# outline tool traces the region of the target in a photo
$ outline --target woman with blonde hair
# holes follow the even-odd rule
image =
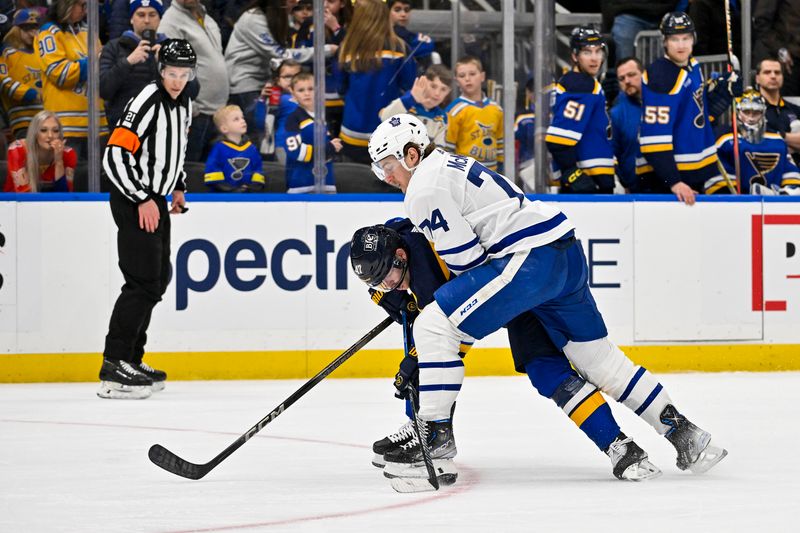
[[[367,164],[371,163],[367,148],[370,135],[380,123],[379,111],[412,87],[416,77],[416,62],[406,54],[406,44],[396,35],[391,26],[388,9],[385,3],[379,0],[359,0],[356,4],[352,20],[339,49],[339,60],[343,73],[344,112],[340,134],[344,146],[341,152],[346,159]]]
[[[65,145],[63,129],[58,118],[53,112],[45,110],[34,115],[29,126],[26,139],[16,141],[10,145],[8,152],[8,170],[3,192],[72,192],[74,171],[77,163],[77,155],[73,149]]]

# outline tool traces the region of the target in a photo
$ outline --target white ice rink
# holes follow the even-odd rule
[[[195,463],[208,461],[295,390],[304,381],[168,382],[166,390],[144,401],[106,401],[95,398],[95,384],[0,385],[0,532],[138,532],[297,531],[484,532],[531,531],[766,532],[800,531],[800,468],[798,460],[800,373],[671,374],[659,376],[678,407],[729,450],[729,456],[704,477],[677,471],[672,446],[622,406],[611,405],[624,431],[635,438],[665,474],[661,478],[640,484],[620,482],[612,477],[609,462],[553,403],[537,395],[524,376],[509,378],[466,378],[455,419],[460,475],[458,483],[437,493],[395,494],[379,470],[370,465],[371,443],[403,423],[402,403],[392,397],[391,380],[325,380],[199,482],[182,479],[157,468],[146,458],[149,445],[157,442]]]

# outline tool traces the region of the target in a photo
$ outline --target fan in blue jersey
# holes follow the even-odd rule
[[[222,138],[213,145],[206,163],[204,177],[205,184],[213,190],[221,192],[232,192],[258,191],[264,188],[265,180],[262,169],[262,159],[258,150],[247,137],[247,124],[240,107],[235,105],[228,105],[218,110],[214,115],[214,122]]]
[[[692,49],[696,39],[694,25],[689,16],[682,12],[670,12],[663,17],[660,27],[664,39],[665,57],[656,60],[647,69],[643,77],[642,96],[643,109],[640,136],[642,158],[637,165],[637,175],[653,173],[653,177],[640,179],[649,180],[654,192],[674,193],[678,199],[690,205],[694,203],[696,194],[711,190],[718,192],[729,192],[729,187],[720,186],[725,179],[718,169],[714,134],[711,123],[712,117],[728,109],[736,83],[741,84],[735,71],[718,79],[714,85],[707,85],[697,60],[692,57]]]
[[[411,346],[395,378],[396,396],[407,399],[410,387],[417,388],[417,354],[413,344],[413,320],[421,309],[433,302],[435,291],[453,276],[432,248],[424,235],[415,230],[409,219],[394,219],[384,225],[365,227],[356,231],[351,242],[350,253],[351,265],[361,279],[369,284],[383,283],[382,290],[370,289],[372,299],[398,322],[411,324],[406,338]],[[605,399],[595,386],[578,376],[561,350],[555,347],[536,316],[528,311],[506,324],[516,371],[527,374],[532,384],[542,396],[552,399],[598,448],[612,458],[612,472],[618,479],[636,481],[657,477],[662,472],[647,460],[647,454],[620,430]],[[404,461],[411,446],[402,447],[413,439],[410,420],[394,434],[375,442],[373,465],[384,468],[386,477],[399,475],[408,465]],[[450,445],[438,455],[437,463],[445,462],[448,471],[455,473],[451,458],[457,454],[451,424],[445,426],[450,433]],[[464,336],[461,352],[465,355],[473,340]],[[411,402],[407,400],[406,410],[410,419]],[[408,317],[404,322],[402,312]]]
[[[515,184],[470,157],[445,152],[431,144],[420,121],[411,115],[397,115],[382,123],[373,134],[368,147],[376,176],[403,191],[405,214],[429,240],[454,277],[434,292],[434,301],[425,307],[415,321],[414,332],[419,361],[419,402],[420,442],[438,444],[442,424],[449,420],[452,403],[456,400],[465,374],[459,351],[464,334],[479,340],[529,310],[537,316],[555,346],[563,350],[580,375],[628,407],[666,437],[678,452],[678,468],[698,473],[705,472],[723,458],[727,452],[711,443],[711,436],[680,414],[662,385],[646,369],[636,366],[608,337],[606,326],[589,289],[587,262],[571,221],[555,206],[527,199]],[[394,272],[386,286],[397,285]]]
[[[552,156],[555,184],[560,184],[560,193],[613,193],[615,168],[611,136],[610,120],[606,111],[605,95],[597,78],[607,54],[606,46],[599,32],[589,27],[579,27],[573,30],[570,40],[573,69],[562,77],[556,85],[556,95],[552,123],[548,128],[546,138],[547,147]]]
[[[789,194],[800,193],[800,171],[789,157],[786,142],[779,134],[766,131],[766,103],[764,97],[752,88],[747,88],[737,106],[740,169],[742,182],[741,189],[742,194],[765,192],[761,187],[750,187],[756,183],[770,191],[780,191]],[[729,131],[719,137],[716,144],[718,157],[729,175],[734,175],[733,133]]]
[[[284,147],[286,154],[286,180],[288,193],[302,193],[313,192],[315,188],[315,177],[313,173],[314,163],[314,119],[313,115],[314,99],[314,76],[306,71],[294,76],[291,82],[292,93],[299,106],[289,116],[286,122],[286,135]],[[332,161],[333,154],[340,151],[342,147],[341,139],[332,139],[326,129],[326,171],[325,183],[323,188],[324,192],[336,192]]]

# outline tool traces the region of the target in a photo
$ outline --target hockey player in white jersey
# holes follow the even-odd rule
[[[513,183],[469,157],[447,153],[430,143],[422,123],[412,116],[403,114],[386,119],[372,134],[368,147],[376,176],[404,192],[404,208],[409,219],[423,232],[452,273],[458,275],[435,291],[435,301],[424,308],[415,322],[415,337],[419,361],[419,399],[420,441],[427,442],[436,423],[447,420],[464,378],[464,366],[457,365],[460,340],[465,334],[479,340],[529,309],[535,313],[556,346],[562,349],[581,375],[639,415],[676,447],[678,468],[702,474],[717,463],[728,453],[711,443],[711,435],[688,421],[676,408],[659,381],[644,368],[635,366],[608,337],[606,327],[587,284],[588,268],[581,245],[575,240],[573,223],[555,207],[527,199]]]

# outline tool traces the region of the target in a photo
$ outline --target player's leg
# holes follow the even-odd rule
[[[516,369],[527,374],[532,384],[542,396],[552,399],[592,442],[612,460],[612,472],[618,479],[639,481],[656,477],[662,472],[650,462],[646,453],[620,430],[608,404],[595,386],[587,382],[576,373],[562,352],[553,345],[541,323],[533,313],[527,312],[517,317],[507,324],[508,334]]]
[[[677,448],[679,468],[700,472],[706,471],[724,457],[727,451],[710,444],[710,434],[699,429],[678,412],[665,388],[651,373],[641,366],[636,366],[605,334],[599,335],[605,328],[602,317],[597,307],[586,282],[586,262],[581,246],[577,245],[565,250],[568,256],[567,266],[572,289],[538,307],[534,311],[541,320],[552,337],[565,339],[564,352],[582,376],[634,412],[667,438]]]

